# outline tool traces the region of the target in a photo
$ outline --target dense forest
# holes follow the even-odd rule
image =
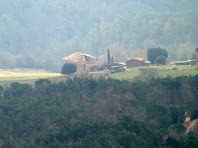
[[[191,116],[191,120],[198,119],[198,75],[191,77],[178,77],[174,78],[170,77],[164,78],[148,79],[144,81],[136,80],[133,82],[101,78],[97,80],[91,78],[79,78],[69,79],[55,84],[46,79],[36,81],[34,86],[26,84],[13,83],[9,88],[0,87],[0,147],[5,148],[19,147],[21,148],[32,147],[30,148],[46,147],[50,148],[65,147],[77,148],[84,147],[97,148],[108,147],[125,148],[123,147],[144,148],[158,147],[169,148],[196,148],[198,144],[198,127],[196,126],[192,132],[186,133],[186,128],[183,124],[186,116]]]
[[[190,59],[193,52],[198,46],[198,0],[107,0],[45,0],[18,0],[14,1],[10,0],[1,0],[0,5],[0,68],[13,68],[18,67],[43,68],[54,71],[60,71],[62,64],[62,58],[67,55],[77,51],[84,52],[99,57],[105,54],[107,49],[110,49],[114,57],[115,61],[124,61],[131,56],[131,52],[139,48],[146,49],[154,47],[160,47],[166,49],[169,54],[169,60],[186,60]]]

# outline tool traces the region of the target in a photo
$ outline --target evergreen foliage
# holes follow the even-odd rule
[[[168,53],[165,49],[157,48],[149,48],[147,51],[147,59],[153,64],[154,64],[157,57],[159,57],[156,62],[162,62],[163,63],[164,62],[164,58],[167,59],[168,55]],[[163,57],[161,57],[162,55]]]
[[[164,56],[160,56],[156,57],[156,58],[154,63],[157,64],[165,65],[166,63],[166,59],[168,59]]]
[[[111,58],[109,48],[107,51],[107,60],[108,64],[111,64]]]
[[[191,116],[191,120],[198,119],[198,108],[197,108],[193,110]]]
[[[0,0],[4,7],[0,7],[1,16],[0,27],[0,46],[0,68],[14,68],[16,67],[44,69],[52,70],[57,72],[61,71],[63,57],[82,49],[81,52],[87,53],[99,57],[107,53],[105,49],[110,49],[111,53],[114,57],[114,61],[117,61],[117,57],[125,61],[129,54],[138,48],[147,49],[151,47],[162,47],[168,51],[170,60],[189,60],[192,53],[198,46],[197,37],[198,39],[198,24],[197,20],[198,15],[197,10],[198,4],[198,0],[146,0],[140,0],[136,1],[132,0],[99,0],[95,1],[87,0],[79,0],[75,2],[72,0],[58,0],[54,1],[50,0],[27,0],[18,0],[14,2],[6,0]]]
[[[55,84],[46,79],[36,81],[34,87],[30,85],[26,84],[13,83],[9,88],[1,89],[0,104],[0,138],[2,147],[93,147],[171,147],[195,147],[198,143],[198,135],[191,133],[186,136],[169,136],[169,131],[174,130],[179,134],[186,132],[183,125],[184,119],[184,113],[186,110],[193,115],[197,113],[198,100],[196,90],[198,87],[198,75],[191,77],[164,78],[153,79],[149,81],[138,81],[133,82],[102,78],[98,80],[76,78]],[[165,143],[163,137],[168,137]]]
[[[76,70],[76,65],[72,63],[67,63],[63,65],[61,70],[61,74],[70,74],[75,73],[77,69]]]

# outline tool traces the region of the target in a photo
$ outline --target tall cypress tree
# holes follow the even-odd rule
[[[114,60],[112,55],[111,62],[112,63],[114,63]]]
[[[107,53],[107,61],[109,65],[111,62],[110,52],[108,48]]]

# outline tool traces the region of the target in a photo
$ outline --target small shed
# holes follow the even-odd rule
[[[112,65],[110,69],[111,73],[116,73],[124,71],[126,71],[126,65],[123,63],[118,62],[114,63],[113,67]]]
[[[100,66],[99,60],[95,57],[90,55],[78,52],[74,53],[64,58],[63,59],[63,64],[67,63],[71,63],[75,64],[77,68],[77,72],[91,72],[98,71],[98,70]]]
[[[183,65],[189,65],[189,61],[176,61],[175,64],[176,66]]]
[[[195,60],[188,60],[189,64],[189,65],[194,66],[196,66],[198,62],[198,60],[194,59]]]
[[[152,63],[149,61],[144,60],[146,59],[139,57],[135,57],[137,58],[133,58],[127,61],[126,60],[126,64],[127,68],[130,68],[142,66],[148,66]]]

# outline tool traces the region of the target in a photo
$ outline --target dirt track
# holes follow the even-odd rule
[[[187,130],[186,130],[185,134],[187,134],[191,131],[193,131],[195,127],[198,122],[198,119],[197,119],[195,120],[194,120],[187,124],[186,125]]]

